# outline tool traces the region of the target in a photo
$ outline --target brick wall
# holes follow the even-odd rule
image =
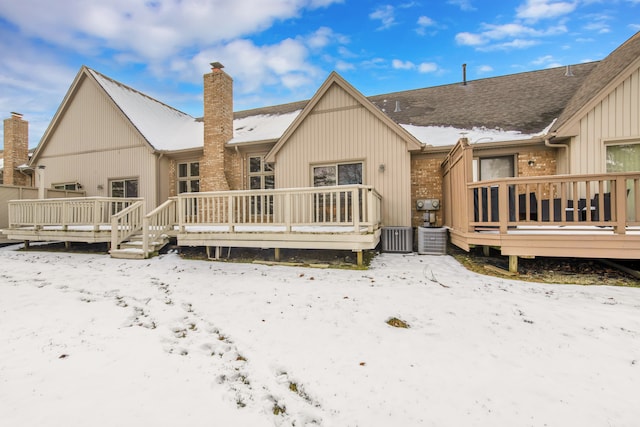
[[[245,189],[245,182],[243,178],[243,160],[241,154],[232,149],[226,149],[225,156],[225,174],[230,190],[241,190]]]
[[[177,195],[177,166],[178,162],[173,158],[169,163],[169,197],[173,197]]]
[[[228,155],[224,146],[233,136],[233,80],[221,68],[220,64],[212,64],[213,68],[211,73],[204,75],[204,145],[203,158],[200,164],[200,191],[216,191],[229,190],[229,184],[226,178],[226,168],[225,159]]]
[[[19,166],[28,163],[28,122],[22,119],[22,115],[18,113],[12,113],[12,117],[4,120],[4,151],[3,155],[4,159],[3,184],[10,185],[25,186],[29,184],[26,176],[15,169]]]
[[[422,154],[412,155],[411,162],[411,189],[412,211],[412,226],[422,226],[424,221],[423,218],[424,211],[417,211],[415,205],[417,199],[437,198],[442,201],[442,171],[440,166],[444,157]],[[441,211],[436,211],[436,225],[441,226],[443,222]]]
[[[532,177],[552,175],[557,175],[557,162],[555,150],[539,150],[535,151],[523,152],[518,153],[517,161],[518,163],[517,168],[519,177]],[[542,186],[542,196],[545,198],[551,198],[559,196],[550,193],[550,186],[547,184]],[[525,193],[527,189],[520,185],[517,192],[521,193]]]

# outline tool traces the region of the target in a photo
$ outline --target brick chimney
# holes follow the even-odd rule
[[[218,62],[214,62],[210,73],[204,75],[204,145],[203,158],[200,165],[200,191],[221,191],[230,189],[226,176],[225,163],[225,145],[233,136],[233,79],[222,70],[223,65]]]
[[[28,122],[22,119],[22,114],[13,112],[11,117],[4,120],[4,149],[3,184],[10,185],[24,186],[28,185],[27,180],[27,176],[16,170],[18,166],[28,163]]]

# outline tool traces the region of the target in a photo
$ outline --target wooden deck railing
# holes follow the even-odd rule
[[[163,238],[163,236],[169,234],[174,228],[177,223],[176,204],[176,198],[170,198],[145,216],[143,220],[143,230],[147,230],[143,235],[143,249],[147,255],[152,242],[160,242]]]
[[[72,227],[89,227],[94,231],[99,231],[103,227],[111,227],[111,216],[143,199],[123,198],[83,197],[81,198],[45,199],[16,200],[8,202],[9,228],[32,227],[36,229],[41,229],[45,227],[58,227],[62,230],[66,230]]]
[[[120,244],[128,239],[133,235],[141,232],[143,228],[144,212],[145,205],[144,201],[138,201],[111,216],[111,249],[118,249]]]
[[[381,225],[381,196],[371,186],[357,185],[344,186],[265,190],[183,193],[176,197],[179,230],[183,233],[188,226],[209,226],[214,225],[227,226],[229,231],[236,231],[237,226],[275,226],[284,227],[284,231],[291,232],[293,226],[350,226],[357,232],[364,227],[370,232]]]
[[[458,224],[461,230],[466,227],[468,231],[485,230],[490,227],[499,229],[501,233],[506,233],[509,228],[520,226],[585,226],[612,227],[615,234],[624,234],[627,227],[640,225],[640,173],[573,175],[510,178],[470,183],[466,184],[466,224]]]

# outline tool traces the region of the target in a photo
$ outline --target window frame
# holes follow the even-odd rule
[[[200,161],[183,161],[176,163],[176,194],[199,192],[200,190]],[[185,176],[181,176],[180,170],[183,165],[185,166],[187,172]],[[192,174],[194,165],[197,165],[198,171],[197,175]],[[184,185],[187,191],[181,191],[181,186]],[[194,184],[196,187],[194,190]]]
[[[247,189],[252,190],[268,190],[275,189],[275,170],[272,165],[272,164],[265,162],[265,158],[266,154],[248,154],[247,157],[247,182],[246,180]],[[259,167],[257,171],[252,171],[252,159],[260,159]],[[254,188],[253,182],[256,182],[256,178],[259,183],[259,188]],[[268,177],[273,178],[269,184]]]
[[[81,185],[77,182],[63,182],[61,183],[54,183],[50,186],[53,190],[66,191],[78,191],[81,189]],[[68,187],[73,187],[71,188],[66,188]]]
[[[364,160],[355,160],[353,161],[348,161],[325,163],[312,164],[310,174],[311,172],[311,186],[315,188],[316,187],[337,186],[340,185],[364,185],[364,178],[365,164]],[[349,165],[360,165],[360,183],[352,184],[340,184],[340,177],[339,173],[340,169],[340,166],[347,166]],[[316,177],[315,170],[318,168],[334,168],[335,172],[335,183],[331,185],[316,185]]]
[[[140,181],[138,177],[129,177],[127,178],[116,178],[108,180],[109,184],[109,197],[116,198],[140,198]],[[113,183],[123,182],[123,196],[117,196],[113,195]],[[127,182],[133,182],[136,181],[136,195],[132,196],[127,194]]]
[[[508,177],[492,178],[486,180],[498,179],[503,178],[512,178],[518,176],[517,162],[518,154],[516,153],[512,154],[499,154],[495,155],[483,156],[474,157],[473,162],[473,181],[476,182],[483,181],[482,176],[482,162],[485,160],[510,159],[511,163],[512,171],[512,175]]]

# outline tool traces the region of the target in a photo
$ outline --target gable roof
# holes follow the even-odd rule
[[[94,70],[86,68],[88,71],[151,146],[157,150],[179,150],[199,147],[203,146],[204,131],[202,122],[187,114],[165,104],[128,86],[114,80]]]
[[[337,73],[334,71],[329,76],[301,112],[290,125],[278,141],[265,157],[265,161],[274,163],[276,154],[286,143],[298,127],[312,111],[318,103],[329,90],[332,86],[336,85],[345,91],[367,110],[384,123],[402,139],[407,143],[409,149],[417,150],[422,148],[422,144],[416,138],[403,128],[393,121],[379,109],[375,107],[372,103]]]
[[[567,127],[573,119],[581,115],[580,112],[591,108],[592,105],[600,101],[603,96],[608,93],[611,87],[616,87],[620,80],[626,78],[628,73],[640,66],[640,32],[637,33],[620,46],[599,63],[580,87],[575,93],[558,119],[550,131],[561,131],[563,127]]]
[[[71,85],[59,107],[41,139],[32,157],[31,162],[36,160],[46,144],[50,135],[68,107],[79,87],[80,83],[86,79],[93,81],[125,116],[146,142],[152,150],[173,150],[203,146],[203,124],[196,119],[157,100],[85,66],[82,66]]]

